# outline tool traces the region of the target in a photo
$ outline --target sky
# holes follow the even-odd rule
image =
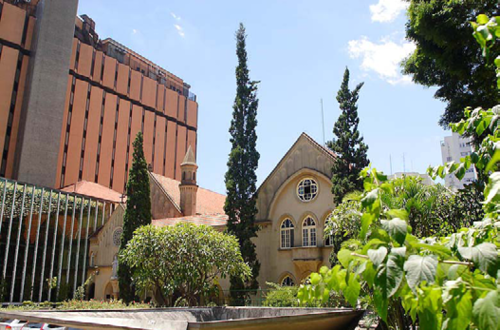
[[[325,140],[331,140],[333,126],[340,113],[335,97],[340,86],[345,68],[351,71],[351,88],[364,81],[359,100],[360,131],[369,147],[368,155],[373,167],[390,174],[392,157],[392,172],[411,171],[424,173],[429,165],[441,164],[440,141],[451,131],[444,131],[437,123],[446,105],[433,97],[435,90],[411,83],[411,77],[401,75],[399,63],[416,47],[405,39],[406,5],[402,0],[262,0],[244,1],[224,0],[143,1],[123,0],[80,0],[78,14],[86,14],[95,20],[97,32],[101,39],[111,37],[181,78],[192,86],[191,91],[197,95],[199,105],[197,162],[198,166],[198,185],[225,194],[224,176],[230,147],[228,131],[232,115],[232,107],[236,91],[235,70],[237,63],[235,51],[235,32],[242,21],[247,31],[247,49],[251,79],[259,81],[258,138],[257,148],[261,156],[257,172],[258,184],[262,183],[301,134],[305,132],[323,144],[321,105],[323,99]]]

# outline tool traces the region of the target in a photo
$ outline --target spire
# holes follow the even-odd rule
[[[191,146],[189,146],[185,156],[181,164],[181,166],[184,165],[196,165],[196,162],[194,153],[192,150]]]
[[[179,187],[180,191],[180,207],[182,212],[184,216],[194,215],[196,212],[197,197],[197,193],[198,187],[196,183],[196,172],[198,167],[196,163],[195,155],[190,145],[186,154],[180,166],[181,168],[182,176],[181,183]]]

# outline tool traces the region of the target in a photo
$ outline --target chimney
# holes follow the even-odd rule
[[[183,161],[180,166],[182,175],[181,183],[179,187],[180,191],[180,207],[182,212],[184,216],[196,215],[197,193],[198,187],[196,183],[196,172],[198,167],[196,163],[195,156],[190,145],[189,147]]]

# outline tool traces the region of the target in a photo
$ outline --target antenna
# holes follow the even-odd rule
[[[393,175],[392,162],[392,156],[390,153],[390,167],[391,177]]]
[[[323,141],[323,145],[326,145],[325,134],[325,130],[324,117],[323,104],[323,100],[321,97],[320,101],[321,105],[321,109],[322,125]]]

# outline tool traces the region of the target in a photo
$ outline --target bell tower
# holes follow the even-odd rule
[[[181,184],[179,185],[180,193],[180,207],[182,212],[184,216],[190,216],[196,214],[197,194],[198,186],[196,182],[196,174],[198,166],[197,166],[194,154],[190,145],[186,154],[180,166],[182,175],[181,180]]]

